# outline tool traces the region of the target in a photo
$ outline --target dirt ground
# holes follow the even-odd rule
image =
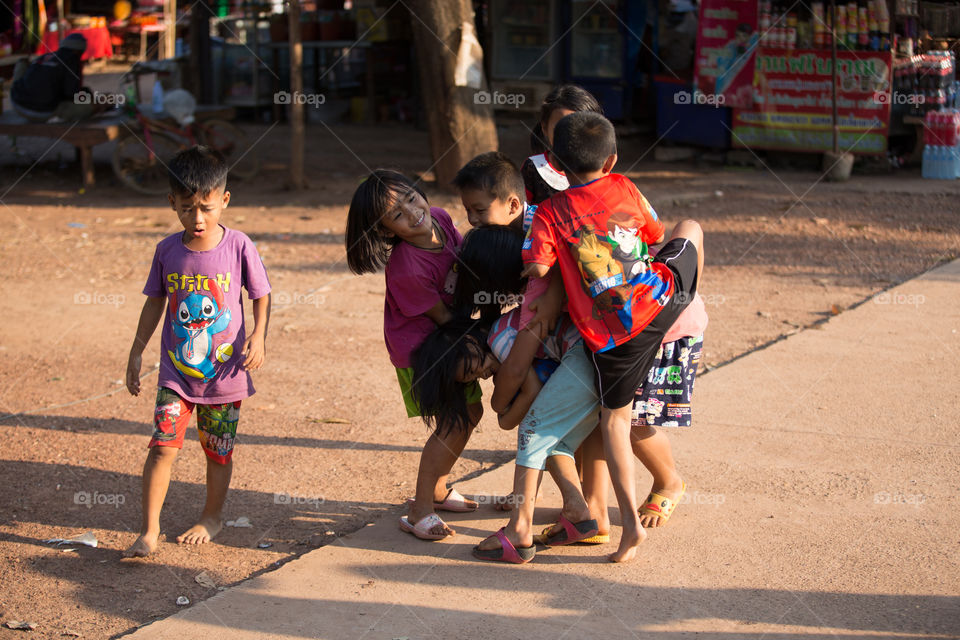
[[[116,635],[176,611],[179,595],[193,603],[363,526],[386,511],[400,515],[402,499],[412,493],[419,452],[427,433],[421,422],[406,419],[382,340],[383,277],[355,277],[345,268],[343,242],[345,212],[352,191],[369,168],[388,165],[415,174],[430,169],[427,134],[402,126],[369,127],[314,124],[307,135],[309,191],[294,193],[282,189],[289,131],[285,126],[254,125],[264,169],[255,182],[231,184],[233,198],[222,222],[247,232],[257,243],[273,284],[274,307],[264,368],[254,376],[259,393],[244,402],[227,520],[248,517],[251,527],[226,527],[213,544],[187,548],[170,542],[198,516],[204,492],[204,461],[192,433],[176,467],[161,522],[168,540],[147,560],[121,561],[119,552],[134,540],[139,523],[140,473],[151,429],[152,393],[131,398],[121,384],[154,245],[179,225],[163,199],[137,195],[121,187],[110,175],[108,146],[97,150],[97,189],[80,195],[70,148],[34,139],[0,143],[0,212],[6,231],[0,238],[2,291],[8,307],[0,328],[0,428],[6,446],[0,466],[0,620],[26,620],[38,625],[31,637],[57,638],[72,632],[96,638]],[[767,170],[653,164],[648,141],[622,140],[619,170],[631,176],[668,224],[692,217],[704,224],[707,264],[701,289],[710,317],[704,356],[707,372],[753,349],[803,329],[960,254],[957,184],[920,180],[916,173],[861,175],[843,186],[819,182],[820,172],[787,170],[780,163]],[[452,475],[460,480],[510,462],[515,436],[500,431],[488,414]],[[465,232],[465,214],[457,199],[426,183],[431,204],[446,208]],[[502,148],[519,161],[526,140],[522,126],[501,128]],[[95,533],[99,547],[56,547],[44,541],[89,532]],[[145,352],[145,388],[153,387],[159,338]],[[489,486],[490,495],[507,492],[508,486]],[[0,628],[0,638],[17,637],[17,632]],[[204,572],[214,586],[195,580]]]

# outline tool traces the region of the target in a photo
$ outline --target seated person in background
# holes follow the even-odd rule
[[[20,115],[33,122],[45,122],[52,118],[57,117],[65,121],[78,121],[92,116],[97,110],[89,90],[82,87],[82,56],[88,44],[84,35],[74,33],[62,40],[56,53],[48,53],[27,64],[21,61],[15,69],[10,95],[13,106]]]

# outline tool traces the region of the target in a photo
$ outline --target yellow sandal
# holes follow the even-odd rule
[[[686,489],[686,484],[683,482],[680,494],[674,499],[669,498],[655,492],[651,492],[646,501],[638,510],[638,514],[642,517],[648,515],[658,516],[662,520],[660,527],[667,522],[672,514],[677,505],[681,501]]]

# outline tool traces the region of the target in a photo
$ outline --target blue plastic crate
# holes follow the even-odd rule
[[[670,141],[723,149],[730,148],[730,131],[732,120],[732,109],[728,107],[719,107],[701,104],[693,104],[693,89],[692,84],[671,80],[656,79],[654,83],[657,109],[656,122],[657,134]],[[674,97],[681,92],[685,94],[679,101]]]

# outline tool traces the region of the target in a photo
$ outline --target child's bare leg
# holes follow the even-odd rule
[[[435,431],[428,439],[422,451],[418,473],[415,499],[408,511],[408,520],[412,525],[434,512],[433,501],[442,501],[448,492],[446,487],[450,472],[463,450],[473,430],[482,415],[482,406],[479,402],[469,405],[471,421],[466,431],[450,430],[440,437]],[[431,531],[431,533],[452,535],[454,530],[446,526],[443,531]]]
[[[548,458],[546,463],[547,468],[557,485],[561,493],[563,504],[561,512],[570,522],[575,523],[591,519],[591,513],[582,493],[579,478],[574,459],[564,455],[555,455]]]
[[[583,496],[589,508],[592,517],[597,520],[599,532],[605,534],[610,532],[610,522],[608,509],[609,475],[605,457],[601,430],[597,427],[583,443],[581,447],[583,454],[582,472],[583,478]]]
[[[533,519],[537,494],[542,470],[516,465],[515,470],[514,487],[515,507],[511,513],[509,521],[504,530],[505,535],[515,547],[530,547],[533,543]],[[497,549],[501,547],[500,541],[494,536],[490,536],[477,545],[479,549],[486,550]]]
[[[142,477],[142,519],[139,538],[123,552],[123,557],[144,557],[153,552],[157,547],[160,531],[159,517],[168,488],[173,464],[179,451],[176,447],[156,446],[150,448],[144,465]]]
[[[232,474],[232,459],[223,465],[207,456],[207,493],[205,505],[199,521],[185,532],[176,538],[179,543],[190,544],[202,544],[210,541],[222,529],[222,510],[224,505]]]
[[[632,428],[631,442],[634,453],[652,475],[653,479],[652,491],[659,493],[668,498],[675,499],[679,498],[682,491],[683,483],[682,478],[677,472],[669,440],[663,432],[652,426],[646,425]],[[658,515],[648,514],[640,516],[641,526],[646,527],[657,527],[664,523]]]
[[[703,240],[703,233],[700,224],[692,220],[684,220],[676,225],[672,231],[670,239],[679,238],[685,238],[689,240],[696,246],[698,261],[698,276],[703,273],[704,263]]]
[[[614,490],[618,503],[623,529],[619,548],[608,558],[614,562],[626,562],[632,560],[636,553],[636,548],[647,536],[640,525],[636,502],[633,454],[630,442],[631,416],[632,404],[614,409],[602,407],[600,424],[604,442],[604,448]]]

